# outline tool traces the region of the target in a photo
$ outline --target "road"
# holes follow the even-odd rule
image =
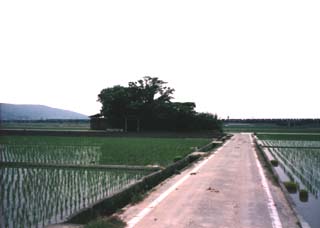
[[[235,134],[232,139],[211,156],[172,178],[164,183],[151,193],[139,204],[127,207],[119,216],[128,223],[128,227],[147,228],[178,227],[193,227],[197,228],[206,227],[252,227],[256,228],[261,227],[272,227],[276,228],[287,227],[293,228],[297,226],[297,220],[290,208],[281,191],[278,187],[271,183],[264,173],[258,160],[249,134]]]

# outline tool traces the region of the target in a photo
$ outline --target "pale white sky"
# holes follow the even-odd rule
[[[176,101],[196,101],[198,111],[217,113],[219,117],[242,118],[303,118],[320,117],[319,95],[320,57],[320,1],[271,0],[233,1],[229,0],[209,1],[168,0],[154,1],[150,0],[84,1],[79,0],[29,1],[4,0],[0,4],[0,102],[26,104],[40,104],[72,110],[89,115],[97,113],[101,108],[96,98],[101,89],[118,84],[125,85],[130,81],[135,81],[146,75],[160,78],[176,89],[175,95]]]

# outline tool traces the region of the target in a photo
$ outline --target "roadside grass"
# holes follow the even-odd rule
[[[143,201],[143,200],[147,195],[148,194],[141,192],[143,193],[137,193],[133,195],[132,194],[131,200],[131,204],[136,204],[142,201]]]
[[[123,228],[127,225],[123,221],[116,217],[111,217],[106,219],[100,218],[89,223],[84,226],[84,228]]]
[[[255,151],[257,155],[257,157],[262,167],[263,167],[264,173],[268,180],[270,180],[273,185],[278,186],[279,186],[278,180],[276,176],[274,174],[270,165],[267,160],[267,159],[264,155],[260,148],[256,145],[255,147]]]
[[[42,145],[65,146],[69,145],[76,146],[99,146],[99,160],[96,164],[127,165],[155,165],[166,166],[172,163],[177,157],[182,158],[194,151],[194,148],[203,146],[209,143],[210,139],[193,138],[188,139],[178,138],[120,138],[84,137],[67,137],[45,136],[4,136],[0,138],[0,144],[23,145]],[[40,151],[40,153],[50,154],[49,150]],[[64,151],[67,157],[73,151],[68,151]],[[38,149],[42,147],[34,147]]]

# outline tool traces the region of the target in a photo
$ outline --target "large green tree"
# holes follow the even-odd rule
[[[149,76],[147,76],[142,79],[135,82],[129,82],[128,87],[119,86],[119,85],[109,88],[103,89],[98,96],[98,100],[102,103],[101,113],[110,120],[109,121],[113,127],[121,127],[123,124],[123,118],[130,116],[134,116],[139,119],[143,119],[145,124],[146,125],[150,125],[155,117],[154,116],[156,107],[162,107],[163,104],[170,103],[174,89],[166,86],[167,82],[165,82],[156,77],[153,78]]]
[[[172,95],[174,91],[175,90],[171,88],[166,86],[167,82],[165,82],[156,77],[145,76],[143,79],[139,80],[136,82],[129,82],[129,87],[130,89],[139,101],[145,104],[151,104],[159,102],[163,103],[164,102],[169,102],[173,98]]]
[[[98,101],[100,101],[102,105],[101,114],[108,118],[109,125],[114,128],[122,128],[123,120],[124,117],[128,114],[130,105],[130,97],[128,88],[119,85],[109,88],[103,89],[98,96]]]
[[[211,129],[221,130],[221,126],[220,122],[215,115],[202,113],[197,113],[195,110],[196,105],[192,102],[170,102],[173,98],[174,89],[167,86],[167,82],[165,82],[156,77],[151,77],[147,76],[135,82],[129,82],[128,87],[120,86],[116,86],[109,88],[103,89],[98,96],[98,99],[102,104],[101,114],[107,118],[111,127],[122,128],[127,124],[127,120],[133,117],[134,118],[140,121],[142,130],[164,130],[181,131],[204,130],[213,130]]]

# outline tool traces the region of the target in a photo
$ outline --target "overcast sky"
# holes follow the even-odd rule
[[[0,2],[0,102],[23,104],[41,104],[75,111],[89,115],[99,112],[100,106],[96,99],[101,89],[119,84],[126,85],[130,81],[135,81],[147,75],[167,81],[169,86],[175,88],[175,101],[192,101],[197,103],[197,111],[216,113],[219,117],[242,118],[304,118],[320,117],[320,82],[320,1],[285,1],[231,0],[207,1],[167,0],[155,1],[149,0],[83,1],[79,0],[31,1],[19,1],[9,0]]]

